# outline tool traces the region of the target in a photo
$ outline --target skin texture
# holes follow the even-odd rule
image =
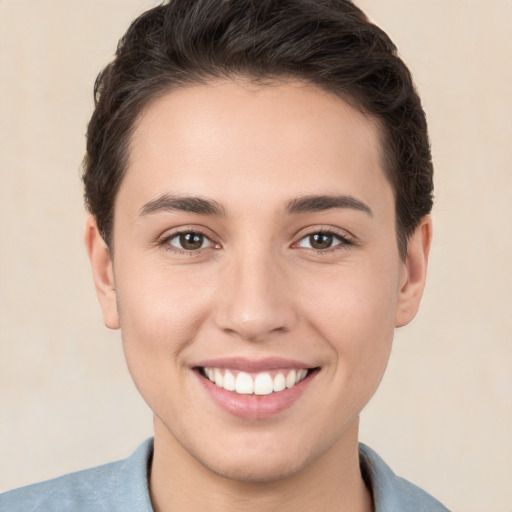
[[[377,388],[387,364],[395,327],[407,324],[417,312],[424,285],[431,230],[430,218],[424,218],[410,240],[406,261],[400,259],[397,246],[393,192],[381,167],[378,124],[335,96],[297,82],[258,87],[238,80],[182,88],[153,101],[140,117],[131,142],[128,170],[116,198],[113,259],[98,232],[93,218],[88,219],[85,238],[105,322],[110,329],[121,328],[126,359],[136,386],[155,414],[155,453],[151,475],[151,494],[156,511],[179,510],[371,510],[371,499],[359,472],[357,449],[358,415]],[[309,380],[301,396],[281,413],[265,418],[236,417],[218,406],[205,390],[196,367],[204,360],[237,356],[254,362],[270,356],[291,359],[319,369]],[[367,205],[369,212],[351,206],[294,212],[285,211],[290,202],[310,195],[348,196]],[[156,200],[167,194],[179,198],[198,197],[212,202],[221,214],[197,213],[156,207]],[[180,247],[179,231],[203,234],[201,249],[186,250]],[[310,234],[332,232],[332,247],[312,249]]]

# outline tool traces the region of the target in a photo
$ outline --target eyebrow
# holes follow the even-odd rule
[[[226,216],[224,208],[215,201],[199,197],[187,197],[165,194],[145,204],[139,211],[139,215],[142,216],[162,211],[184,211],[200,215],[221,216]]]
[[[332,209],[352,209],[364,212],[370,216],[373,216],[373,212],[369,206],[360,200],[350,195],[312,195],[310,196],[305,196],[294,199],[288,202],[285,207],[285,214],[297,214],[322,211]]]
[[[183,211],[200,215],[221,216],[227,216],[224,208],[216,201],[199,197],[178,196],[169,194],[165,194],[145,204],[139,211],[139,215],[143,216],[162,211]],[[360,200],[349,195],[311,195],[296,198],[286,203],[284,210],[285,215],[297,214],[329,210],[330,209],[353,209],[364,212],[373,217],[373,213],[369,206]]]

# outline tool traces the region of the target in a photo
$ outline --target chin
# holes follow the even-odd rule
[[[216,461],[211,464],[207,461],[200,461],[206,469],[223,478],[233,481],[243,483],[255,484],[276,482],[290,477],[298,472],[306,465],[305,460],[302,464],[296,460],[290,460],[290,456],[281,458],[273,457],[269,457],[267,453],[265,458],[260,455],[256,459],[252,457],[248,458],[228,457],[221,461]]]

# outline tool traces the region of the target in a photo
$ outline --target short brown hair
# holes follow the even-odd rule
[[[127,165],[129,143],[136,119],[149,101],[175,88],[222,78],[241,76],[259,82],[275,79],[298,79],[335,93],[363,112],[377,118],[382,130],[383,167],[395,193],[397,239],[401,257],[406,255],[407,241],[422,217],[432,211],[433,169],[425,115],[408,69],[398,56],[395,45],[381,29],[370,22],[364,13],[349,0],[182,0],[170,0],[144,13],[133,22],[119,43],[115,58],[98,76],[95,86],[95,109],[87,130],[87,147],[83,168],[86,206],[95,217],[101,234],[108,246],[112,247],[112,235],[114,202]]]

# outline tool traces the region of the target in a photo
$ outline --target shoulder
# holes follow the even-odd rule
[[[112,493],[112,483],[115,479],[121,462],[116,462],[110,464],[62,476],[54,479],[13,490],[0,495],[0,511],[5,512],[62,511],[81,510],[80,506],[85,507],[93,507],[99,512],[109,509],[113,498]]]
[[[80,512],[84,511],[107,512],[126,510],[126,504],[130,504],[128,509],[138,512],[152,512],[148,491],[147,478],[147,472],[148,462],[152,455],[152,440],[146,440],[128,459],[69,474],[47,481],[13,490],[0,495],[0,512]]]
[[[375,512],[409,512],[413,510],[416,512],[449,512],[449,510],[438,501],[419,487],[396,475],[390,468],[374,451],[364,444],[360,443],[359,450],[361,469],[366,481],[372,489],[375,507]]]

